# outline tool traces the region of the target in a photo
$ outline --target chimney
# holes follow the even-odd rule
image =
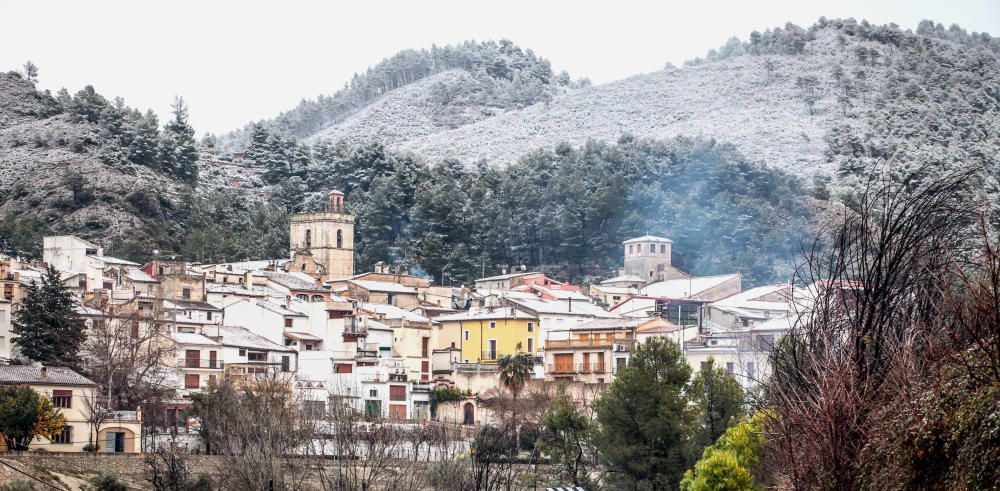
[[[42,381],[47,381],[48,379],[47,371],[47,367],[43,366],[40,369],[40,377]]]

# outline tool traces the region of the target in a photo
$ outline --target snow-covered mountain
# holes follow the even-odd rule
[[[567,84],[530,104],[489,104],[491,78],[473,76],[461,67],[438,72],[385,92],[367,104],[302,136],[308,141],[382,142],[391,149],[404,150],[433,162],[448,158],[469,164],[483,159],[492,164],[508,164],[539,148],[551,148],[562,141],[577,145],[590,139],[615,140],[622,135],[663,138],[681,135],[712,138],[734,144],[748,159],[804,175],[844,173],[845,161],[925,145],[918,135],[930,130],[928,121],[915,121],[906,115],[950,103],[943,117],[993,117],[998,109],[989,87],[996,82],[998,39],[926,22],[915,31],[848,20],[821,21],[806,29],[791,25],[751,35],[748,41],[731,40],[718,51],[712,50],[706,59],[597,86]],[[951,161],[963,159],[978,149],[952,156],[946,151],[920,149],[911,155]],[[900,131],[899,125],[924,127],[908,132]],[[952,71],[951,80],[940,80],[942,71]],[[906,91],[907,84],[915,85],[922,92]],[[951,139],[966,131],[960,130],[947,137]],[[935,91],[949,97],[939,101]],[[991,149],[996,137],[987,136]],[[986,108],[977,108],[985,98]]]

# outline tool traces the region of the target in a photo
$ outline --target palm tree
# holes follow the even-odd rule
[[[534,362],[530,354],[521,351],[521,343],[517,343],[516,354],[510,355],[504,355],[498,358],[500,383],[511,392],[513,399],[516,400],[518,395],[525,385],[533,369]]]

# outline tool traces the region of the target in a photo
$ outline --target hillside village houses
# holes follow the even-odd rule
[[[382,262],[369,272],[354,272],[353,217],[345,211],[342,193],[332,192],[326,211],[292,216],[289,258],[204,265],[159,258],[144,265],[104,255],[102,247],[70,235],[44,238],[42,263],[55,266],[79,300],[79,310],[90,328],[114,321],[136,333],[154,333],[149,342],[164,343],[164,379],[175,395],[156,420],[181,433],[198,426],[186,417],[191,395],[225,379],[241,385],[266,377],[283,379],[319,415],[331,404],[347,404],[370,415],[408,420],[431,419],[431,391],[438,385],[459,387],[470,396],[438,411],[436,418],[475,425],[488,415],[480,404],[497,392],[499,358],[523,350],[536,360],[531,384],[562,383],[600,392],[626,364],[636,345],[651,337],[667,337],[682,346],[688,362],[696,369],[711,356],[748,386],[767,373],[766,354],[794,319],[789,285],[762,286],[743,292],[740,274],[693,277],[671,265],[671,240],[647,235],[623,242],[623,268],[613,277],[585,289],[532,271],[516,271],[479,279],[470,287],[440,286],[425,278],[393,270]],[[44,266],[6,257],[0,261],[0,280],[4,280],[4,296],[0,301],[0,361],[18,356],[11,343],[10,322],[27,284],[40,278]],[[25,366],[26,373],[8,378],[27,377],[43,392],[51,393],[42,374],[64,369]],[[78,374],[65,373],[74,391],[94,391],[94,384]],[[141,429],[122,422],[121,431],[129,442]],[[15,374],[11,366],[0,368],[0,383],[7,383],[6,373]],[[114,449],[142,450],[115,440]],[[73,428],[74,435],[87,435],[86,430]]]

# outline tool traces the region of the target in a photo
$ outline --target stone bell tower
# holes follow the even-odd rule
[[[290,256],[294,257],[297,251],[309,251],[314,261],[323,267],[324,279],[339,278],[354,275],[354,216],[346,212],[344,205],[344,193],[338,190],[333,190],[328,194],[325,212],[293,214],[290,220]]]

